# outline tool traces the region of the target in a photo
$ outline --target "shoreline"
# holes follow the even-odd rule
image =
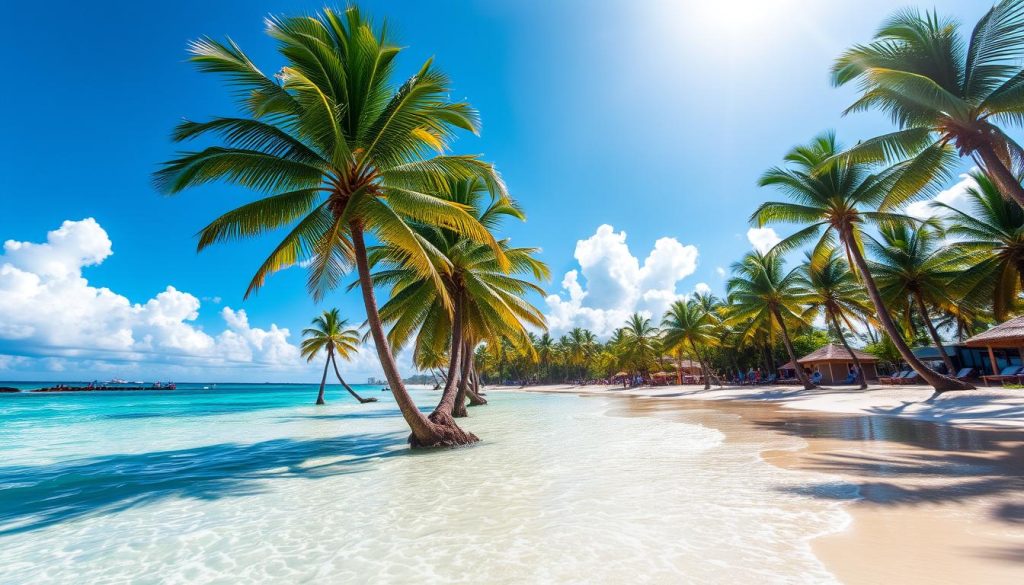
[[[801,488],[809,496],[840,502],[853,521],[839,532],[813,536],[809,541],[812,552],[841,583],[872,583],[903,581],[938,583],[1017,583],[1024,566],[1024,457],[1024,391],[992,389],[944,394],[928,403],[930,388],[875,387],[863,392],[854,388],[732,387],[707,391],[695,386],[667,386],[624,390],[620,387],[559,385],[521,388],[489,387],[488,391],[557,393],[630,398],[608,412],[613,415],[666,417],[719,430],[730,440],[746,440],[765,432],[802,438],[803,447],[793,450],[764,445],[759,453],[763,461],[781,468],[822,474],[821,483]]]
[[[710,402],[733,402],[737,401],[775,404],[781,408],[816,411],[824,413],[874,415],[894,417],[980,429],[1024,429],[1024,389],[980,388],[975,390],[946,392],[937,396],[928,386],[888,386],[872,385],[863,391],[854,386],[830,386],[807,390],[797,386],[723,386],[704,390],[702,386],[680,385],[629,388],[607,385],[582,385],[554,384],[522,387],[508,386],[489,386],[487,391],[555,392],[679,400],[692,400]]]

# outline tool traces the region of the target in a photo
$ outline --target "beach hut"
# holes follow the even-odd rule
[[[779,376],[782,379],[792,379],[796,377],[796,373],[797,367],[795,363],[790,361],[783,365],[778,368]]]
[[[988,357],[993,374],[997,374],[1004,368],[1014,365],[1021,365],[1021,359],[1024,354],[1024,317],[1017,317],[970,338],[963,342],[965,346],[973,348],[983,348],[987,351]]]
[[[847,377],[850,368],[854,365],[849,353],[842,345],[829,344],[796,361],[799,366],[807,369],[812,373],[817,369],[822,375],[821,383],[826,384],[842,383]],[[853,349],[863,368],[865,379],[869,380],[878,379],[877,364],[878,360],[875,356],[859,350]]]

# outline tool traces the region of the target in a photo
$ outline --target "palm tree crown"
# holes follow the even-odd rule
[[[1024,56],[1024,0],[1002,0],[990,8],[964,40],[955,21],[912,9],[900,10],[883,23],[871,44],[853,46],[838,59],[833,68],[833,80],[836,86],[858,81],[862,96],[847,109],[846,113],[876,108],[886,112],[901,130],[860,143],[846,154],[858,160],[894,162],[912,156],[907,185],[918,187],[937,178],[948,178],[956,154],[949,149],[954,145],[962,156],[974,156],[1006,194],[1024,206],[1024,189],[1014,175],[1024,168],[1024,150],[996,124],[1020,124],[1024,119],[1024,71],[1019,63]]]
[[[983,173],[972,173],[975,184],[966,190],[969,213],[940,202],[933,203],[946,212],[948,223],[946,233],[957,240],[950,246],[968,266],[956,279],[964,290],[962,298],[975,307],[990,304],[995,319],[1001,322],[1020,309],[1020,297],[1024,289],[1024,210],[1014,203],[1006,200],[995,186]]]

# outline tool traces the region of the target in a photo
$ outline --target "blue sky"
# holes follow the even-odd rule
[[[906,4],[881,1],[586,2],[454,1],[436,3],[380,0],[360,3],[376,19],[387,18],[406,49],[400,57],[402,74],[412,73],[430,55],[454,79],[454,97],[469,99],[483,114],[483,135],[459,139],[454,149],[494,160],[528,213],[528,222],[505,229],[517,245],[539,245],[555,277],[546,287],[563,298],[549,309],[567,312],[558,327],[579,321],[576,308],[567,307],[574,285],[563,288],[563,276],[572,270],[592,310],[643,308],[643,289],[622,291],[622,274],[683,295],[702,282],[722,293],[720,271],[750,249],[747,218],[756,205],[771,195],[755,187],[756,178],[790,147],[832,127],[846,143],[889,130],[889,122],[876,112],[841,118],[855,90],[830,88],[827,75],[832,60],[851,43],[867,41],[884,16]],[[83,379],[112,376],[206,380],[313,380],[316,368],[284,367],[301,329],[318,310],[304,292],[304,274],[296,267],[274,276],[258,297],[241,300],[252,271],[276,242],[272,238],[221,246],[196,255],[194,233],[220,213],[251,199],[249,193],[217,184],[170,198],[157,195],[150,182],[151,171],[175,152],[167,136],[176,121],[236,113],[220,79],[198,73],[185,61],[187,41],[204,35],[233,38],[265,72],[282,65],[262,27],[264,15],[311,12],[322,2],[205,1],[201,2],[18,2],[6,7],[7,27],[0,41],[0,59],[8,76],[2,154],[0,240],[40,243],[65,222],[94,218],[96,225],[72,224],[53,246],[21,261],[37,268],[49,253],[80,267],[86,296],[104,288],[140,310],[106,299],[121,316],[95,335],[131,335],[135,344],[146,334],[175,338],[181,347],[205,347],[197,358],[168,356],[110,342],[102,350],[66,332],[106,313],[74,310],[54,296],[55,307],[19,306],[20,326],[0,324],[0,379]],[[943,0],[927,4],[972,25],[991,2]],[[359,322],[364,318],[358,296],[339,291],[326,300]],[[102,233],[111,241],[75,258],[66,248]],[[618,272],[626,247],[643,273]],[[377,372],[372,359],[361,359],[350,367],[357,376]],[[573,256],[581,239],[590,256]],[[238,323],[238,309],[245,310],[247,325]]]

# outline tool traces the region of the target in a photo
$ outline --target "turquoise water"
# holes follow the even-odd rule
[[[839,504],[802,496],[791,487],[821,483],[822,476],[781,470],[760,460],[761,448],[796,448],[800,440],[766,435],[764,441],[728,441],[715,429],[657,418],[617,416],[611,398],[491,393],[489,406],[472,409],[463,424],[485,439],[479,446],[453,450],[412,452],[405,448],[406,428],[390,396],[378,387],[356,386],[357,392],[381,398],[381,403],[358,405],[335,386],[328,391],[328,406],[314,407],[316,386],[221,385],[209,390],[184,385],[174,392],[96,393],[0,396],[0,583],[188,583],[403,582],[500,583],[745,582],[828,583],[834,580],[809,550],[809,538],[842,529],[849,520]],[[414,393],[425,407],[436,399],[437,393],[421,390]]]

